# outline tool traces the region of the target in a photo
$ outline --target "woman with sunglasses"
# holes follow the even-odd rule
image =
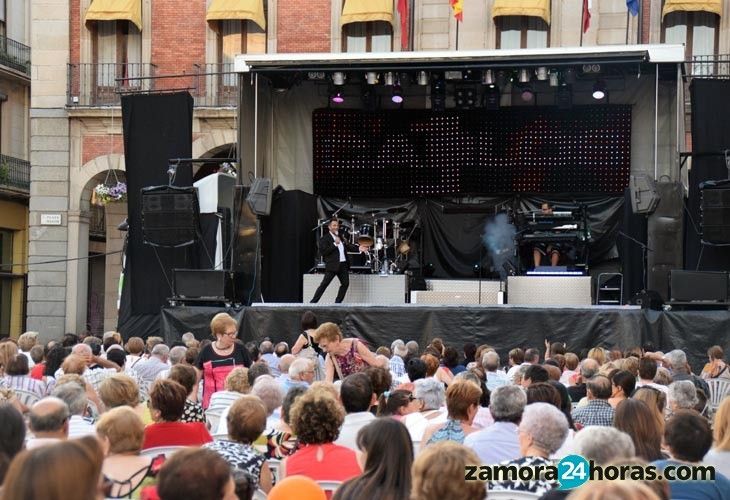
[[[421,406],[423,405],[422,401],[416,399],[410,391],[406,390],[395,390],[391,391],[386,391],[380,396],[377,408],[377,417],[390,416],[398,420],[400,420],[407,415],[420,411]]]

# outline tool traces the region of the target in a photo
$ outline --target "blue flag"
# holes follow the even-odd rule
[[[633,16],[637,16],[638,15],[640,6],[639,5],[639,0],[627,0],[626,2],[629,13]]]

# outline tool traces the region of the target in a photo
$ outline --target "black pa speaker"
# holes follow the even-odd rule
[[[653,178],[645,174],[640,175],[630,175],[630,181],[631,203],[633,214],[651,214],[655,210],[660,199],[656,189],[656,184]]]
[[[660,294],[652,289],[639,292],[632,297],[630,303],[633,305],[639,305],[643,309],[662,310],[664,303]]]
[[[234,273],[229,271],[217,270],[174,269],[174,293],[175,297],[184,298],[194,298],[217,299],[222,300],[227,299],[233,302],[235,289],[234,280]]]
[[[270,216],[272,200],[272,195],[271,180],[267,178],[255,178],[247,195],[246,200],[252,210],[256,215],[265,216]]]
[[[700,210],[701,212],[700,223],[703,242],[710,244],[730,244],[730,181],[709,181],[700,184],[701,202]]]
[[[200,233],[198,200],[196,189],[192,187],[155,186],[141,189],[142,213],[142,230],[144,243],[154,246],[175,248],[194,244],[197,240]]]
[[[681,270],[672,270],[670,273],[670,297],[673,302],[726,302],[728,298],[728,272],[722,272],[691,271]]]

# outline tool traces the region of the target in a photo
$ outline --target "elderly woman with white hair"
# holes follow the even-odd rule
[[[682,409],[693,409],[698,402],[697,391],[695,384],[689,380],[681,380],[669,384],[667,402],[668,400],[668,409],[670,415]]]
[[[518,430],[518,434],[521,458],[514,460],[503,462],[499,465],[522,467],[542,467],[556,465],[548,458],[561,447],[568,434],[569,427],[566,416],[553,405],[546,403],[533,403],[525,407]],[[555,480],[550,480],[543,477],[536,480],[522,481],[517,478],[511,481],[492,481],[489,485],[489,490],[510,490],[528,492],[541,495],[550,490],[555,488],[560,484]]]
[[[445,403],[445,391],[443,383],[440,382],[433,378],[425,378],[414,381],[414,387],[413,396],[420,404],[420,408],[418,412],[412,413],[406,416],[402,421],[406,426],[414,442],[420,442],[427,427],[432,424],[442,423],[446,422],[447,414],[444,407]]]

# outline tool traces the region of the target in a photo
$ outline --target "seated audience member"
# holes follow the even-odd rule
[[[14,356],[9,359],[4,367],[4,383],[5,387],[15,390],[21,390],[33,394],[37,400],[47,395],[50,388],[46,382],[32,378],[29,373],[28,357],[21,353]],[[27,399],[21,397],[24,403],[30,403]]]
[[[290,426],[290,411],[292,406],[297,399],[308,390],[302,387],[294,387],[289,391],[285,397],[281,407],[281,419],[274,428],[265,430],[263,435],[256,442],[257,449],[264,449],[266,458],[269,459],[281,459],[292,454],[296,451],[298,445],[296,437]],[[336,397],[336,393],[332,396]]]
[[[577,429],[587,426],[600,425],[611,426],[613,423],[614,410],[608,402],[608,399],[611,395],[611,382],[607,377],[601,376],[595,376],[586,382],[588,403],[581,407],[576,408],[572,413],[572,417]]]
[[[665,421],[657,422],[654,412],[642,401],[630,398],[619,404],[615,411],[614,424],[615,428],[626,433],[631,437],[634,444],[636,456],[640,457],[649,462],[666,458],[661,451],[661,444]]]
[[[122,406],[127,406],[133,409],[143,421],[146,424],[152,423],[149,407],[140,401],[140,394],[138,386],[134,379],[123,373],[120,373],[108,378],[100,385],[99,392],[99,396],[105,407],[110,409]]]
[[[543,366],[535,364],[530,364],[526,369],[521,380],[521,384],[523,388],[527,388],[530,384],[534,383],[547,382],[549,379],[549,375],[547,370]]]
[[[243,395],[250,393],[250,385],[248,381],[248,368],[243,367],[233,368],[226,377],[224,390],[218,391],[213,393],[210,399],[209,405],[205,412],[206,419],[209,424],[211,429],[217,429],[220,416],[233,402]]]
[[[707,352],[709,362],[704,366],[700,376],[704,379],[711,379],[720,378],[730,380],[730,369],[724,359],[724,353],[722,347],[716,345],[709,348]]]
[[[137,363],[144,359],[143,357],[145,346],[143,339],[139,337],[130,337],[125,345],[125,349],[127,353],[127,369],[134,369]]]
[[[26,448],[30,449],[55,443],[67,439],[68,435],[70,413],[68,407],[65,402],[55,397],[46,397],[33,405],[30,410],[28,422],[29,429],[34,436],[26,441]]]
[[[345,481],[361,474],[361,468],[358,464],[355,453],[352,449],[335,444],[345,417],[343,408],[326,388],[313,387],[297,399],[290,411],[290,425],[298,439],[299,449],[292,455],[282,461],[281,476],[303,475],[318,481]]]
[[[579,374],[577,370],[579,364],[579,358],[575,353],[569,352],[565,354],[565,366],[559,382],[568,387],[574,385],[573,378]]]
[[[500,370],[500,359],[498,354],[493,351],[488,351],[482,354],[481,363],[483,369],[486,375],[486,385],[489,391],[492,392],[497,388],[510,383],[510,381],[505,373]]]
[[[22,414],[12,405],[6,402],[0,403],[0,430],[0,487],[2,486],[5,475],[10,464],[13,459],[23,448],[25,444],[26,426]]]
[[[70,382],[57,386],[52,393],[52,396],[56,397],[65,402],[68,407],[70,414],[68,425],[68,438],[71,439],[89,435],[96,436],[96,430],[91,419],[87,417],[89,400],[86,395],[85,388],[77,383]]]
[[[35,363],[30,354],[31,349],[37,344],[37,340],[39,332],[29,331],[25,332],[19,336],[17,342],[19,353],[20,354],[26,357],[28,364],[29,369],[32,369],[34,367]]]
[[[283,479],[276,484],[267,497],[268,500],[288,500],[295,498],[302,500],[326,500],[327,496],[323,489],[313,480],[304,476],[294,476]]]
[[[392,378],[388,369],[378,366],[372,366],[367,368],[363,371],[370,379],[375,400],[371,406],[370,410],[373,414],[377,414],[377,407],[380,396],[385,392],[389,390],[392,384]]]
[[[690,381],[694,384],[696,388],[702,390],[705,395],[709,395],[709,388],[706,381],[704,379],[693,374],[687,361],[686,355],[681,349],[675,349],[666,354],[663,359],[664,363],[669,365],[668,368],[671,368],[672,382],[683,381]]]
[[[404,418],[403,422],[408,429],[414,443],[421,443],[426,428],[433,424],[444,423],[447,417],[447,412],[442,410],[445,404],[445,396],[444,385],[432,378],[424,378],[416,380],[414,384],[414,390],[413,394],[417,402],[421,404],[418,412],[411,413]],[[417,361],[423,363],[419,358],[410,361]]]
[[[256,380],[260,377],[265,375],[273,377],[273,376],[269,367],[264,361],[257,361],[251,365],[248,369],[248,381],[250,386],[253,386]]]
[[[279,364],[280,358],[274,352],[274,346],[272,342],[268,340],[264,340],[259,346],[259,350],[261,354],[261,358],[269,367],[271,375],[277,378],[281,373],[279,369]]]
[[[307,358],[294,358],[288,368],[288,377],[282,381],[282,387],[286,393],[293,387],[302,387],[307,388],[314,381],[315,375],[315,368],[312,360]],[[284,366],[283,362],[280,366]]]
[[[611,396],[608,400],[609,404],[615,409],[619,403],[629,398],[635,389],[636,377],[628,371],[622,370],[615,372],[611,378],[612,388],[612,392]]]
[[[33,379],[38,380],[44,380],[43,374],[45,370],[45,359],[46,349],[42,345],[38,344],[32,347],[29,352],[31,359],[33,362],[33,366],[30,370],[29,374]]]
[[[272,477],[265,456],[252,446],[254,441],[261,435],[266,425],[266,409],[260,399],[255,396],[242,396],[231,405],[227,418],[228,422],[228,439],[214,441],[205,445],[204,447],[215,451],[224,458],[232,468],[243,471],[254,480],[254,485],[268,492],[272,485]]]
[[[281,356],[279,362],[279,366],[281,374],[277,378],[278,382],[283,385],[285,381],[289,379],[289,369],[294,360],[298,358],[288,353]]]
[[[335,441],[337,445],[344,446],[354,451],[358,449],[356,442],[358,431],[376,417],[369,410],[376,400],[371,380],[367,373],[356,373],[345,377],[340,388],[340,399],[345,410],[346,414],[338,437]]]
[[[105,452],[105,456],[102,470],[108,487],[107,498],[139,498],[143,488],[154,483],[162,457],[154,460],[150,457],[140,456],[144,434],[144,424],[140,418],[133,409],[126,406],[121,406],[105,412],[97,423],[96,430]]]
[[[169,358],[170,348],[164,344],[160,343],[153,347],[148,358],[136,364],[133,369],[141,379],[143,383],[152,384],[160,373],[170,368],[168,361]]]
[[[434,354],[426,353],[420,357],[426,365],[426,377],[432,377],[448,386],[453,379],[453,375],[450,370],[449,370],[444,367],[440,366],[439,360]]]
[[[647,485],[637,481],[591,481],[586,483],[574,491],[570,496],[570,500],[589,500],[610,499],[633,500],[661,500],[661,498]]]
[[[380,397],[377,407],[377,417],[390,416],[398,420],[412,413],[419,411],[420,403],[413,395],[410,390],[394,390],[390,391],[385,391]]]
[[[414,383],[418,380],[427,378],[427,368],[425,362],[417,357],[409,359],[406,363],[406,374],[397,381],[400,383]]]
[[[466,367],[460,363],[458,351],[453,347],[447,345],[444,349],[444,353],[441,361],[443,365],[447,372],[454,376],[466,370]]]
[[[197,401],[197,371],[191,366],[180,364],[176,364],[170,370],[169,379],[177,382],[185,388],[187,392],[184,411],[181,422],[201,422],[205,423],[205,419],[202,407]]]
[[[564,414],[557,408],[550,404],[544,403],[536,403],[526,406],[521,419],[518,432],[521,458],[500,463],[500,465],[524,467],[531,467],[553,465],[555,464],[548,458],[561,447],[568,433],[568,423]],[[543,477],[536,480],[522,481],[518,479],[511,481],[491,481],[489,490],[514,490],[542,494],[558,486],[557,482],[547,478]]]
[[[394,419],[377,419],[360,430],[357,439],[357,444],[360,451],[359,458],[363,471],[362,475],[348,481],[339,488],[334,496],[334,500],[347,500],[376,498],[380,500],[396,500],[407,499],[410,495],[411,469],[414,453],[410,436],[404,425]]]
[[[485,486],[483,481],[464,481],[466,466],[480,466],[479,458],[469,448],[450,441],[442,441],[426,448],[417,457],[412,465],[411,490],[411,500],[442,500],[451,498],[462,500],[483,500],[485,496]]]
[[[128,367],[125,352],[121,349],[113,349],[107,353],[107,360],[111,361],[118,365],[121,369],[119,372],[132,378],[137,386],[140,394],[140,400],[145,402],[148,398],[149,388],[150,384],[142,380],[140,376],[135,370]],[[112,378],[115,374],[111,374]]]
[[[11,464],[3,483],[2,500],[20,500],[41,499],[45,500],[92,499],[103,498],[100,482],[103,458],[102,450],[96,438],[88,436],[83,438],[65,441],[49,446],[44,446],[24,451],[18,454]]]
[[[669,385],[669,390],[667,400],[669,412],[671,414],[683,409],[693,409],[698,402],[696,386],[690,380],[683,380],[679,381],[676,381]]]
[[[459,373],[454,377],[454,381],[459,380],[463,380],[472,382],[480,388],[482,392],[480,398],[479,406],[477,412],[472,422],[472,426],[477,429],[485,428],[493,424],[494,421],[489,411],[490,393],[485,384],[480,368],[475,368]]]
[[[518,433],[518,426],[526,404],[525,392],[515,385],[508,385],[497,388],[491,395],[489,408],[495,424],[465,437],[464,445],[474,450],[482,464],[495,464],[503,461],[516,459],[520,457],[520,451]]]
[[[691,465],[700,463],[712,446],[712,432],[706,419],[693,410],[679,410],[667,421],[664,432],[664,442],[669,450],[670,459],[652,462],[658,469],[663,470],[668,466]],[[714,481],[670,481],[671,498],[691,500],[698,499],[712,500],[710,499],[725,500],[730,494],[730,479],[716,471]]]
[[[661,427],[663,430],[667,400],[667,393],[663,392],[652,387],[643,386],[643,387],[637,388],[631,398],[642,401],[647,404],[654,415],[657,422],[661,421]]]
[[[83,361],[83,367],[79,368],[81,373],[77,371],[71,372],[80,374],[91,386],[97,392],[101,383],[107,378],[115,374],[120,370],[119,366],[110,361],[94,355],[90,346],[82,343],[74,345],[70,355],[80,356]],[[62,373],[57,374],[56,378],[66,372],[62,364]],[[91,365],[96,368],[90,369]]]
[[[587,395],[587,381],[597,375],[599,370],[600,366],[594,359],[584,359],[580,365],[579,376],[574,384],[568,387],[568,392],[573,403],[577,403]]]
[[[717,471],[730,478],[730,397],[725,397],[714,416],[713,431],[713,447],[705,456],[703,462],[709,465],[713,465]]]
[[[408,352],[404,342],[400,339],[397,339],[391,343],[391,352],[392,354],[389,360],[389,364],[388,368],[391,374],[394,385],[397,379],[401,378],[406,372],[404,359]]]
[[[455,380],[446,391],[446,405],[448,413],[446,424],[433,424],[426,429],[423,436],[423,441],[428,445],[441,441],[448,440],[462,444],[466,436],[477,430],[472,424],[479,408],[482,391],[476,384],[463,380]]]
[[[658,366],[656,361],[649,357],[644,357],[639,360],[638,379],[635,385],[636,389],[643,387],[651,387],[664,393],[667,394],[668,390],[668,386],[655,383],[654,380],[657,374]]]
[[[184,411],[187,392],[183,386],[176,382],[166,379],[161,379],[154,382],[150,391],[150,398],[149,403],[152,419],[154,423],[146,427],[143,445],[143,449],[170,446],[200,446],[213,440],[204,425],[200,422],[186,423],[180,421]]]
[[[54,381],[57,373],[59,373],[62,364],[69,353],[67,352],[66,348],[58,344],[56,344],[49,348],[46,357],[46,365],[43,372],[43,376],[47,382]]]
[[[630,436],[624,432],[612,427],[602,426],[589,426],[576,433],[573,442],[573,451],[577,454],[582,456],[588,460],[592,460],[599,465],[604,465],[617,460],[627,459],[633,457],[635,453],[634,445]]]
[[[176,345],[169,349],[168,361],[169,365],[167,369],[161,371],[157,374],[156,378],[169,378],[171,368],[179,364],[185,364],[192,367],[192,364],[185,363],[188,347]]]
[[[174,454],[165,462],[158,475],[157,493],[161,500],[237,500],[234,482],[229,464],[216,452],[208,449],[185,449]]]

